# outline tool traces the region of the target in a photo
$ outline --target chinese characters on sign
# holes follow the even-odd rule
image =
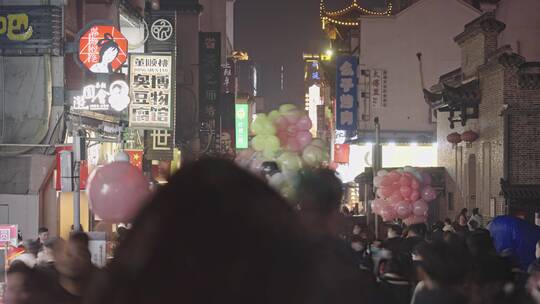
[[[350,130],[348,131],[356,130],[358,121],[358,113],[357,90],[358,78],[357,74],[358,60],[355,56],[342,56],[337,59],[336,106],[336,129],[339,130]]]
[[[0,55],[6,55],[25,56],[23,55],[33,56],[45,54],[61,55],[62,51],[62,36],[63,32],[62,23],[62,8],[55,6],[16,6],[8,5],[4,6],[0,5]]]
[[[152,10],[146,14],[146,22],[150,27],[150,33],[146,42],[145,49],[147,53],[154,53],[159,52],[172,53],[176,53],[176,34],[175,30],[176,20],[176,12],[174,11]]]
[[[16,247],[17,245],[18,231],[18,226],[16,225],[0,225],[0,247],[2,248],[6,246],[7,245]]]
[[[107,84],[103,82],[99,82],[94,85],[88,85],[83,88],[82,95],[76,96],[73,99],[72,110],[107,111],[111,109],[119,112],[127,108],[130,102],[129,91],[128,84],[124,81],[118,80],[114,81],[107,89]]]
[[[377,69],[371,70],[370,77],[370,90],[371,102],[372,108],[383,108],[387,107],[387,72],[384,70]]]
[[[236,141],[235,139],[237,149],[248,149],[248,138],[249,126],[248,115],[249,111],[248,104],[235,104],[235,127]]]
[[[126,62],[128,51],[128,41],[117,28],[111,25],[94,25],[81,35],[79,39],[79,59],[84,66],[93,73],[103,73],[105,74],[112,73],[120,68]]]
[[[5,35],[8,40],[17,41],[25,41],[31,38],[33,34],[33,29],[29,22],[29,16],[25,13],[13,13],[15,14],[0,15],[0,35]]]
[[[233,94],[235,93],[236,87],[235,65],[233,60],[232,59],[228,59],[226,64],[222,66],[222,92],[226,94],[232,93]]]
[[[131,127],[171,128],[171,91],[172,57],[169,55],[160,55],[134,54],[130,56],[130,86],[132,91],[133,101],[130,107],[130,115],[129,119]]]
[[[146,159],[155,160],[173,160],[174,156],[174,145],[173,134],[170,130],[162,129],[156,130],[145,130],[145,149],[144,154]]]
[[[215,136],[205,136],[202,138],[210,138],[210,142],[202,142],[201,144],[211,147],[209,150],[209,154],[215,153],[215,139],[222,131],[218,130],[220,117],[219,108],[219,99],[221,92],[221,36],[219,32],[201,32],[199,38],[199,58],[200,62],[199,71],[199,86],[200,90],[199,95],[199,117],[202,131]]]

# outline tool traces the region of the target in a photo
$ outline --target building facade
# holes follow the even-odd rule
[[[184,0],[179,1],[111,0],[73,1],[7,0],[0,3],[0,18],[15,18],[7,32],[0,35],[0,102],[2,106],[0,144],[0,224],[18,224],[24,238],[36,238],[38,226],[48,226],[52,235],[67,235],[73,222],[73,192],[61,190],[59,158],[59,150],[72,149],[76,137],[86,137],[86,143],[80,146],[85,159],[78,164],[81,190],[85,189],[85,176],[98,166],[113,161],[117,152],[130,148],[134,149],[132,163],[142,168],[149,178],[154,180],[167,177],[178,157],[178,148],[186,159],[198,157],[201,153],[200,141],[201,123],[199,115],[201,89],[210,83],[217,88],[212,95],[220,95],[222,69],[234,47],[234,0],[210,1]],[[83,99],[93,92],[101,92],[102,84],[112,87],[116,81],[125,81],[129,87],[131,101],[155,98],[169,98],[167,125],[135,126],[131,118],[135,117],[129,107],[116,111],[96,111],[78,108],[74,101]],[[111,38],[103,33],[101,39],[115,47],[125,60],[111,71],[112,67],[107,66],[108,73],[92,71],[80,57],[86,54],[81,42],[85,34],[95,29],[94,24],[105,25],[119,36]],[[160,79],[160,89],[166,87],[169,91],[143,92],[141,88],[135,93],[136,82],[130,70],[130,56],[143,54],[164,57],[170,76]],[[212,79],[200,78],[199,72],[201,47],[200,32],[221,35]],[[85,191],[80,192],[80,222],[85,230],[91,230],[98,220],[91,212]],[[227,114],[234,128],[234,95]],[[216,117],[222,119],[220,102],[226,99],[219,98],[215,100]],[[212,140],[219,150],[219,130],[214,128]],[[216,46],[205,39],[203,46]],[[92,102],[97,100],[110,93],[93,97]],[[141,75],[140,86],[146,86]]]
[[[522,187],[529,188],[540,183],[539,161],[540,157],[540,147],[537,137],[540,100],[540,65],[520,55],[509,45],[500,45],[500,41],[508,41],[509,37],[502,34],[511,28],[496,18],[497,12],[493,10],[465,25],[464,31],[456,37],[455,41],[460,48],[462,56],[460,68],[449,72],[441,76],[437,85],[425,91],[426,102],[437,110],[438,161],[439,165],[445,167],[447,174],[443,205],[439,210],[439,218],[449,217],[453,218],[463,208],[479,208],[481,213],[487,218],[507,213],[524,212],[531,219],[536,207],[520,197]],[[532,41],[524,40],[524,45]]]

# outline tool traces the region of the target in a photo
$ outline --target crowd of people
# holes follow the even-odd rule
[[[540,261],[531,265],[529,273],[520,269],[513,260],[497,254],[488,230],[482,227],[483,220],[476,209],[470,217],[464,209],[455,220],[434,223],[429,229],[424,223],[406,226],[398,222],[388,225],[386,238],[379,240],[363,225],[356,223],[349,228],[341,212],[342,184],[333,171],[322,169],[303,173],[297,188],[297,206],[286,201],[262,179],[254,176],[226,160],[208,159],[187,164],[161,188],[139,214],[129,230],[122,230],[122,237],[114,258],[103,270],[92,265],[86,233],[73,232],[68,240],[48,238],[47,231],[40,229],[39,240],[25,242],[26,252],[10,264],[4,299],[5,304],[58,304],[197,303],[281,304],[366,303],[413,304],[436,303],[540,303]]]

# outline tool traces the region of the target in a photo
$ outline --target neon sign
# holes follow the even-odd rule
[[[82,91],[82,95],[76,96],[73,99],[72,109],[77,110],[104,111],[114,110],[119,112],[125,110],[128,106],[130,102],[129,91],[129,85],[124,81],[118,80],[113,82],[112,82],[108,88],[106,83],[102,82],[98,82],[95,84],[85,86]]]

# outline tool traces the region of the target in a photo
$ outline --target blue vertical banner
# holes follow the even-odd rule
[[[358,58],[354,56],[341,56],[336,59],[337,64],[336,97],[336,130],[343,130],[352,131],[357,129],[358,121],[358,106],[357,95],[358,77],[357,72],[358,62]]]

